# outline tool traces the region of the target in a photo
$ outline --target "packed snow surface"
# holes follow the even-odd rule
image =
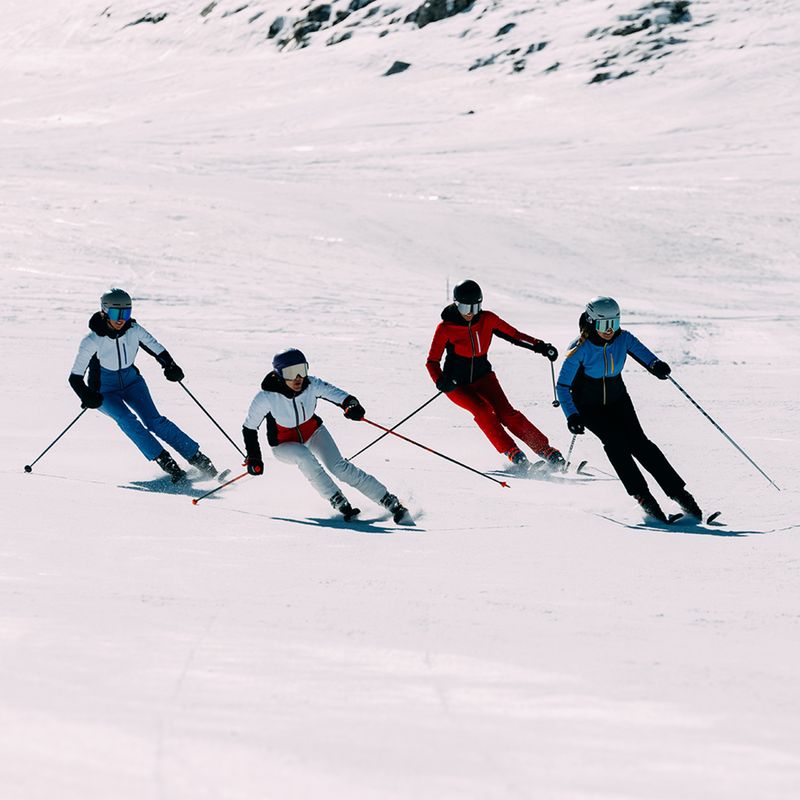
[[[468,17],[289,53],[226,33],[219,18],[199,28],[114,27],[101,19],[102,3],[9,1],[0,30],[0,202],[3,470],[0,563],[0,780],[3,800],[204,800],[208,798],[535,798],[539,800],[796,798],[800,784],[800,420],[798,84],[797,11],[793,3],[693,3],[713,19],[657,72],[589,87],[578,45],[597,3],[537,4],[553,33],[573,30],[577,57],[552,74],[468,69],[480,42],[458,39]],[[175,494],[105,416],[89,410],[32,469],[22,472],[81,410],[66,377],[101,292],[120,285],[134,295],[134,314],[169,350],[186,373],[185,385],[241,447],[240,425],[275,351],[294,345],[308,354],[312,372],[358,396],[375,422],[392,425],[436,393],[424,367],[429,341],[454,283],[465,276],[482,283],[486,305],[518,328],[567,349],[584,303],[598,293],[618,298],[626,326],[673,367],[673,376],[777,484],[777,492],[674,387],[629,362],[625,378],[646,431],[662,446],[705,511],[723,510],[719,526],[646,527],[591,434],[577,438],[572,461],[588,460],[594,479],[509,480],[508,489],[391,436],[355,459],[409,504],[417,526],[401,528],[369,501],[350,492],[365,521],[346,526],[296,471],[267,456],[264,477],[247,477],[193,506],[208,482]],[[565,452],[571,443],[544,358],[496,340],[490,358],[510,399]],[[463,411],[441,396],[401,428],[401,433],[503,481],[508,468]],[[166,383],[156,362],[141,352],[138,361],[161,411],[194,436],[219,467],[241,474],[241,457],[178,384]],[[347,456],[379,432],[323,403],[318,411]],[[400,75],[381,76],[399,58],[415,65]]]

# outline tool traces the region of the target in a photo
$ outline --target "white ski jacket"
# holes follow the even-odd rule
[[[133,366],[140,345],[156,357],[165,351],[165,347],[161,344],[143,327],[133,320],[130,327],[117,337],[102,335],[92,330],[82,339],[71,371],[72,375],[84,375],[93,356],[97,356],[100,365],[103,369],[117,371]]]
[[[285,428],[294,428],[309,420],[314,416],[318,398],[322,397],[341,405],[349,395],[342,390],[310,374],[306,388],[298,394],[291,397],[274,391],[259,391],[253,399],[244,424],[246,428],[257,429],[270,413],[277,424]]]

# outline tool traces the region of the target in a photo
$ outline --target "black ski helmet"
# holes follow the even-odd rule
[[[463,315],[471,314],[476,316],[480,311],[483,298],[481,289],[478,283],[472,280],[468,279],[460,282],[454,287],[453,297],[459,312]]]
[[[482,291],[478,283],[470,279],[459,282],[454,288],[453,293],[453,300],[458,303],[469,304],[478,304],[483,302]]]
[[[308,366],[307,360],[305,356],[299,349],[293,348],[289,348],[274,355],[272,362],[273,368],[279,375],[284,368],[297,365],[304,364]]]

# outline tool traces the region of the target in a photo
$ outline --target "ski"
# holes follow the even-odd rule
[[[714,522],[721,514],[723,512],[719,511],[716,511],[712,513],[706,518],[705,524],[710,524]]]
[[[223,483],[227,478],[230,474],[231,470],[229,469],[225,469],[216,476],[217,483]]]
[[[665,523],[666,525],[671,525],[680,520],[684,518],[685,515],[681,512],[669,514]]]

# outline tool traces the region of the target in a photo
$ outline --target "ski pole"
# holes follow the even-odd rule
[[[571,442],[569,448],[568,453],[563,471],[563,472],[567,472],[570,464],[571,457],[577,436],[577,435],[573,434]]]
[[[441,390],[422,405],[397,423],[390,429],[384,433],[383,433],[352,456],[347,460],[351,461],[356,457],[394,431],[401,425],[420,411],[429,404],[439,397],[442,393]]]
[[[668,376],[669,379],[680,391],[717,429],[762,475],[771,484],[779,491],[781,490],[775,483],[755,462],[711,417],[686,391],[674,378]]]
[[[363,421],[397,437],[407,442],[415,445],[450,462],[460,466],[472,472],[496,483],[505,488],[509,488],[509,484],[503,481],[498,480],[493,477],[488,475],[461,462],[398,433],[364,417]]]
[[[242,456],[246,458],[245,454],[239,447],[223,429],[197,399],[188,388],[184,385],[182,381],[179,381],[179,384],[187,393],[212,422],[228,440]]]
[[[557,409],[560,405],[560,402],[557,397],[556,387],[556,383],[554,371],[554,362],[550,360],[552,382],[553,386],[554,399],[552,402],[552,406]]]
[[[192,499],[192,504],[197,505],[199,501],[206,498],[238,480],[249,474],[246,470],[245,472],[231,479],[200,496]]]
[[[24,466],[24,471],[31,474],[33,465],[45,455],[66,433],[88,409],[84,407],[79,414],[75,418],[37,458],[29,464]]]

